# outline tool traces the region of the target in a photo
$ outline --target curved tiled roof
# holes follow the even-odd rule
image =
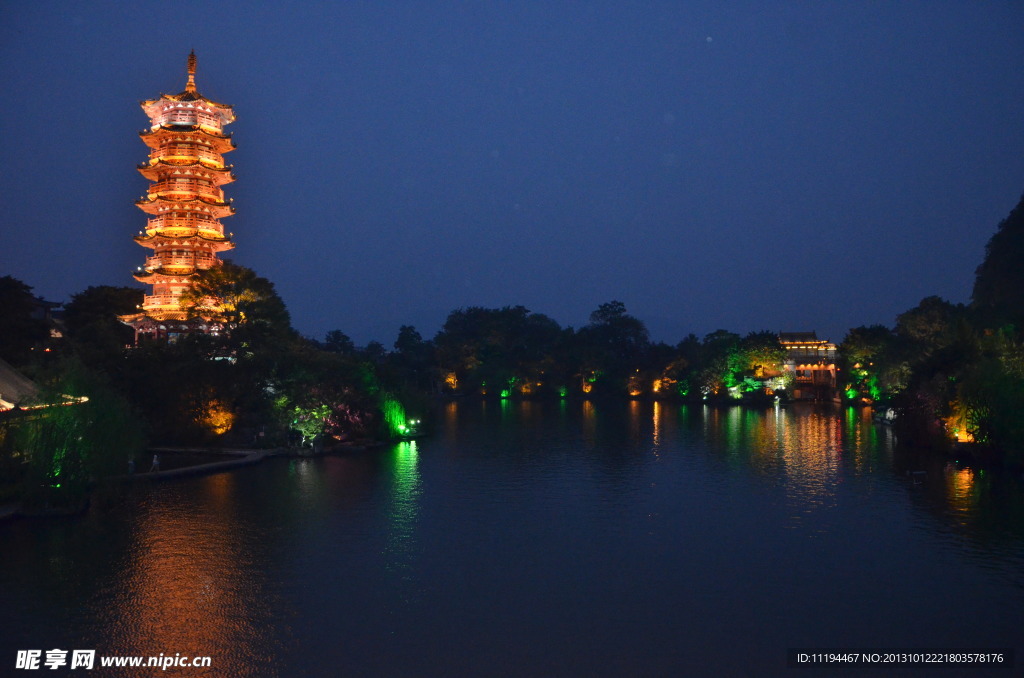
[[[203,235],[199,230],[194,230],[185,234],[171,235],[161,233],[145,234],[135,236],[134,240],[149,240],[155,238],[163,238],[171,240],[180,240],[194,238],[198,238],[210,242],[223,242],[230,241],[230,236],[224,236],[212,237]]]
[[[203,164],[202,161],[186,163],[169,163],[161,159],[156,163],[141,163],[136,167],[141,171],[162,166],[168,168],[178,169],[183,168],[197,168],[206,171],[220,173],[233,171],[233,165],[227,165],[220,167],[214,167]]]
[[[149,106],[161,100],[168,100],[182,102],[201,101],[213,107],[223,109],[232,109],[231,105],[214,101],[202,95],[196,91],[189,91],[187,90],[177,94],[161,94],[158,98],[139,102],[143,106]]]
[[[156,163],[142,163],[137,166],[138,171],[149,180],[157,181],[160,173],[183,169],[195,168],[204,172],[209,172],[219,176],[206,179],[214,182],[218,185],[223,185],[235,181],[237,177],[233,173],[233,164],[221,167],[211,167],[199,162],[185,163],[181,164],[169,163],[161,160]]]
[[[156,135],[164,131],[175,133],[196,133],[204,135],[214,139],[220,139],[231,140],[231,133],[225,133],[217,134],[204,129],[198,124],[187,125],[175,124],[162,124],[157,129],[141,130],[139,135],[143,137]]]
[[[36,384],[18,372],[1,358],[0,360],[0,411],[4,411],[23,404],[34,404],[38,401],[39,389]]]
[[[174,198],[159,196],[152,198],[144,197],[134,203],[138,205],[152,204],[158,201],[177,203],[200,202],[215,207],[227,207],[233,210],[230,201],[218,202],[205,199],[197,194],[195,197],[182,199],[183,198]]]

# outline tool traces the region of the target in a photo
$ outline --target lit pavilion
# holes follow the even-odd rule
[[[187,61],[188,80],[183,92],[141,102],[141,107],[150,120],[150,127],[139,134],[150,150],[149,161],[139,166],[140,173],[152,183],[136,204],[149,218],[145,228],[133,239],[153,252],[133,276],[137,280],[153,287],[151,293],[146,295],[138,313],[121,316],[121,320],[135,329],[136,343],[142,337],[169,338],[188,332],[217,333],[224,328],[219,300],[209,299],[190,313],[181,307],[180,300],[196,273],[220,264],[219,253],[235,247],[220,220],[236,212],[221,187],[235,180],[231,165],[225,165],[223,154],[236,148],[230,136],[222,128],[236,119],[232,107],[209,99],[197,92],[195,84],[196,58],[192,52]]]

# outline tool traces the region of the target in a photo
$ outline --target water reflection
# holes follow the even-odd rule
[[[238,525],[235,474],[225,473],[200,479],[201,491],[190,497],[199,502],[171,503],[158,496],[143,504],[137,520],[133,521],[126,561],[112,587],[110,604],[101,608],[106,615],[104,639],[110,653],[158,656],[162,652],[218,657],[217,665],[208,675],[220,675],[228,669],[237,675],[259,675],[259,662],[268,662],[271,645],[257,622],[268,615],[258,576]]]
[[[133,497],[124,511],[76,521],[0,524],[0,605],[10,621],[0,634],[4,651],[52,642],[51,647],[93,647],[117,654],[176,652],[212,655],[216,675],[462,675],[497,665],[505,675],[785,675],[780,649],[795,641],[924,647],[931,643],[1017,646],[1024,607],[1024,490],[1002,475],[910,458],[861,410],[821,407],[711,408],[654,403],[568,400],[556,403],[445,403],[436,436],[359,454],[311,460],[271,460],[237,472],[150,487]],[[903,473],[903,467],[927,471],[919,483]]]
[[[630,400],[628,404],[629,414],[629,436],[633,448],[638,448],[642,445],[641,434],[641,425],[643,417],[641,401],[635,400]]]
[[[776,405],[768,410],[734,407],[723,410],[704,406],[703,411],[703,432],[708,444],[726,458],[734,469],[748,468],[783,485],[788,496],[793,500],[818,504],[832,497],[835,486],[841,479],[844,456],[847,452],[839,413],[835,410],[798,406],[783,407]]]
[[[444,413],[443,417],[444,425],[444,431],[446,435],[452,435],[457,430],[458,420],[458,403],[453,401],[448,403],[444,407]]]
[[[970,516],[977,504],[978,498],[975,488],[975,470],[970,468],[958,468],[953,466],[948,467],[945,475],[946,497],[951,514],[957,517],[962,526]]]
[[[589,446],[593,446],[596,438],[597,415],[594,403],[589,400],[584,400],[581,405],[582,411],[582,421],[583,437]]]
[[[663,414],[663,407],[660,402],[655,401],[652,406],[652,445],[654,454],[657,455],[659,447],[661,443],[661,430]]]
[[[393,457],[393,472],[387,543],[386,541],[385,567],[398,576],[399,580],[407,584],[414,584],[414,569],[417,544],[419,505],[422,490],[418,464],[419,451],[417,440],[399,442],[394,446]],[[402,591],[408,601],[415,590],[415,586],[409,586]]]

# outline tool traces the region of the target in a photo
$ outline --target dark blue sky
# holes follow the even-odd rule
[[[688,332],[813,329],[838,341],[851,325],[891,322],[927,294],[966,302],[985,243],[1024,191],[1024,4],[1017,2],[675,2],[658,3],[331,2],[327,3],[151,2],[5,2],[0,5],[0,67],[4,96],[0,130],[0,271],[22,279],[47,298],[62,300],[92,284],[128,285],[147,252],[131,240],[146,218],[133,204],[147,184],[134,168],[147,157],[137,132],[147,124],[138,101],[185,88],[185,56],[196,48],[199,92],[236,107],[234,164],[239,180],[227,188],[239,213],[224,222],[238,243],[231,257],[275,282],[301,332],[316,337],[338,327],[360,344],[375,338],[390,346],[401,324],[411,323],[431,337],[454,307],[519,304],[579,327],[599,303],[619,298],[661,339],[675,342]]]

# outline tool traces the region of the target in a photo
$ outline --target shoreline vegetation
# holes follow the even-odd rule
[[[413,326],[402,326],[391,350],[377,341],[358,348],[341,329],[328,332],[322,341],[298,335],[272,282],[227,260],[213,270],[197,273],[193,298],[231,298],[222,335],[189,334],[131,347],[133,331],[117,319],[141,303],[142,290],[125,287],[94,286],[72,296],[57,320],[48,315],[53,304],[34,298],[29,285],[6,275],[0,281],[0,433],[0,506],[19,503],[29,512],[73,510],[122,479],[130,459],[141,460],[150,447],[246,449],[254,463],[276,449],[311,455],[331,446],[361,446],[416,437],[428,431],[435,402],[447,399],[639,399],[721,406],[766,406],[789,401],[799,374],[783,368],[786,354],[775,332],[689,334],[674,345],[651,341],[644,323],[617,300],[599,305],[583,328],[563,327],[552,318],[521,306],[456,308],[433,339],[425,339]],[[878,325],[851,328],[839,346],[835,362],[837,399],[847,405],[870,406],[892,426],[902,443],[945,454],[955,450],[989,465],[1024,467],[1024,256],[1024,198],[993,234],[977,272],[971,304],[957,304],[932,296],[897,317],[893,327]]]

